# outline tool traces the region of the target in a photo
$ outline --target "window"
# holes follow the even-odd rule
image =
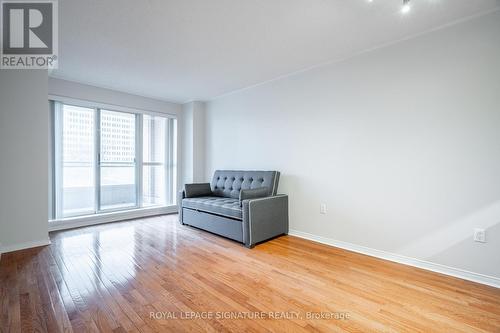
[[[71,105],[52,101],[53,123],[53,165],[52,190],[53,194],[52,219],[59,219],[135,208],[168,206],[175,203],[176,173],[176,119],[147,113],[133,113],[94,107]]]
[[[60,185],[57,192],[59,201],[58,207],[62,216],[69,216],[82,215],[93,213],[95,205],[95,170],[94,166],[95,162],[95,149],[94,145],[95,139],[95,114],[93,109],[64,105],[62,106],[61,114],[54,118],[59,122],[60,133],[58,133],[60,138],[58,150],[60,153],[60,169],[58,182]]]
[[[137,207],[136,174],[136,115],[127,113],[104,110],[100,110],[100,145],[99,164],[100,186],[100,193],[99,197],[101,210],[110,210]]]
[[[165,136],[167,132],[166,119],[164,118],[145,115],[143,118],[143,158],[142,163],[143,191],[142,196],[143,206],[162,205],[167,201],[165,188],[166,176],[165,160],[168,153],[166,149],[165,140]]]

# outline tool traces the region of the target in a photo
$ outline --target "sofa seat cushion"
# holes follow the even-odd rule
[[[221,215],[237,219],[242,219],[242,209],[238,198],[230,198],[211,196],[203,196],[205,197],[187,198],[182,199],[182,208],[188,208],[210,213]]]

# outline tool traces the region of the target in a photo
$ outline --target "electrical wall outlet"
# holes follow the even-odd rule
[[[486,233],[485,229],[475,228],[474,231],[474,241],[484,243],[486,243]]]
[[[326,214],[327,210],[327,205],[325,203],[321,203],[320,206],[320,214]]]

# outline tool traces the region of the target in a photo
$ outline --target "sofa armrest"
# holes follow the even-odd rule
[[[190,184],[185,184],[184,189],[184,194],[186,198],[189,198],[203,196],[207,196],[212,195],[212,192],[211,187],[209,183],[194,183]]]
[[[282,234],[287,234],[289,225],[288,218],[288,195],[277,195],[263,198],[244,200],[242,201],[243,209],[243,237],[245,245],[251,249],[255,244]]]
[[[178,215],[179,221],[182,225],[183,223],[182,217],[183,219],[182,212],[182,201],[185,197],[185,192],[186,191],[182,190],[178,192],[177,199]]]

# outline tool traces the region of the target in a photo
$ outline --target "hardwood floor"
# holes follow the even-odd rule
[[[245,331],[308,332],[312,331],[355,332],[500,332],[500,289],[489,287],[354,253],[289,236],[278,238],[249,250],[239,244],[193,228],[181,226],[176,222],[177,215],[170,215],[51,233],[52,246],[3,254],[0,263],[0,327],[2,332],[98,332],[161,332],[206,331],[210,332]]]

